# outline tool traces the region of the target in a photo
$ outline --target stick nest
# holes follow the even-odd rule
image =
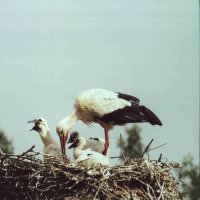
[[[178,163],[165,163],[142,158],[125,161],[119,165],[113,166],[104,166],[96,165],[91,167],[87,167],[82,164],[78,164],[72,161],[67,163],[67,164],[58,158],[49,157],[48,161],[43,161],[36,157],[39,153],[33,151],[33,147],[29,150],[21,155],[10,155],[0,152],[0,193],[1,199],[13,199],[17,200],[36,199],[40,200],[47,199],[68,199],[66,200],[85,199],[89,200],[98,199],[108,199],[117,200],[121,199],[144,200],[152,200],[157,199],[164,200],[181,200],[182,196],[178,188],[178,183],[170,171],[174,168],[180,167]]]

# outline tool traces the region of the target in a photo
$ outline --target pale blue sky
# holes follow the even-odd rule
[[[58,140],[55,130],[56,123],[71,111],[76,94],[84,89],[93,88],[103,88],[130,94],[138,97],[142,103],[154,111],[165,124],[161,127],[154,127],[147,124],[141,124],[143,140],[146,144],[154,137],[154,147],[167,141],[168,145],[153,152],[151,156],[157,158],[161,152],[170,160],[179,161],[189,152],[193,155],[198,163],[199,151],[199,70],[199,32],[198,1],[178,0],[165,1],[161,0],[103,1],[46,1],[12,1],[8,1],[1,1],[0,12],[0,92],[1,96],[0,105],[0,126],[14,142],[16,152],[19,153],[29,148],[32,144],[36,144],[36,148],[41,151],[42,144],[37,134],[29,133],[30,125],[25,122],[38,117],[46,118],[52,131],[54,138]],[[81,123],[78,123],[74,129],[86,137],[94,136],[104,137],[102,128],[96,125],[92,129]],[[111,154],[116,156],[116,141],[123,128],[116,128],[110,133],[111,143]]]

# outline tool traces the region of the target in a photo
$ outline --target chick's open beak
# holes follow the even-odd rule
[[[34,123],[38,120],[35,119],[33,120],[31,120],[26,123]]]
[[[30,131],[34,130],[38,132],[40,131],[40,128],[39,127],[35,125],[32,129],[28,130]]]
[[[26,122],[29,123],[35,123],[35,126],[31,129],[28,131],[32,131],[33,130],[39,132],[40,131],[40,127],[38,126],[39,124],[38,120],[36,119]]]
[[[67,148],[70,149],[76,147],[75,143],[73,143]]]
[[[73,143],[73,139],[70,137],[68,141],[67,140],[67,144]]]

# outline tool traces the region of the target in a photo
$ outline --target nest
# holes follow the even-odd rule
[[[72,161],[67,163],[65,163],[58,158],[49,157],[49,159],[44,162],[37,157],[39,153],[34,151],[33,147],[26,152],[20,155],[10,155],[0,152],[0,193],[1,199],[25,199],[36,199],[40,200],[45,199],[68,199],[66,200],[83,199],[91,200],[98,199],[108,199],[117,200],[121,199],[150,200],[158,199],[163,200],[181,200],[182,196],[178,188],[178,182],[171,173],[171,169],[179,167],[178,163],[164,163],[160,161],[154,161],[142,158],[123,161],[120,165],[112,166],[103,166],[97,165],[90,167],[85,166],[82,164],[78,164]]]

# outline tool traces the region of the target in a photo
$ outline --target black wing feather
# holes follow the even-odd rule
[[[119,98],[126,100],[133,103],[139,104],[140,102],[141,101],[137,98],[133,96],[121,93],[117,92]]]
[[[124,125],[127,123],[135,123],[148,122],[153,125],[162,125],[162,124],[158,117],[150,110],[144,106],[138,105],[140,104],[135,104],[135,101],[131,106],[127,106],[121,109],[115,110],[114,112],[106,114],[100,118],[98,118],[104,122],[115,125]]]

